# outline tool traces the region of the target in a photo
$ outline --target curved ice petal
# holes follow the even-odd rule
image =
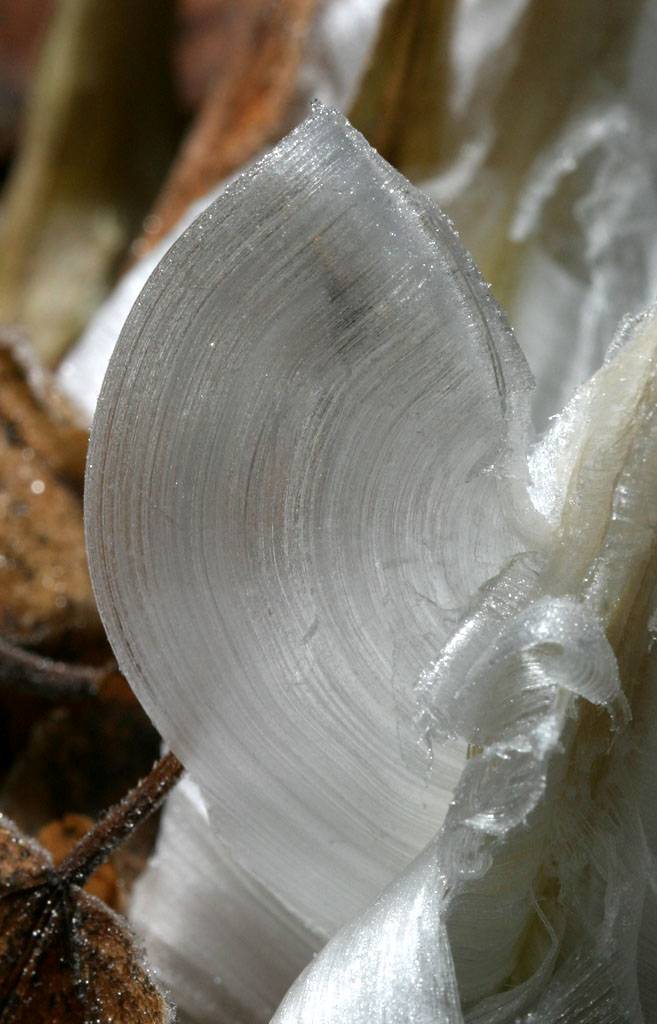
[[[393,1024],[404,1019],[443,1024],[544,1024],[580,1020],[589,1024],[638,1024],[653,1017],[649,960],[655,929],[647,887],[655,866],[648,847],[655,837],[652,789],[655,744],[654,625],[657,599],[655,495],[657,491],[657,319],[653,310],[628,328],[607,364],[575,396],[563,419],[543,442],[540,462],[557,527],[541,559],[517,559],[482,591],[479,603],[419,687],[430,729],[440,736],[459,734],[477,745],[463,772],[438,838],[361,918],[336,935],[290,990],[274,1019],[280,1024]]]
[[[497,306],[444,216],[373,152],[339,114],[321,109],[225,193],[179,240],[150,279],[126,324],[106,377],[92,434],[87,484],[87,524],[90,561],[99,606],[122,667],[164,736],[203,787],[222,835],[235,857],[301,918],[327,934],[358,910],[423,847],[442,818],[455,778],[454,754],[437,757],[429,782],[414,730],[412,688],[420,670],[439,650],[450,614],[521,544],[514,520],[513,448],[523,448],[529,374]]]

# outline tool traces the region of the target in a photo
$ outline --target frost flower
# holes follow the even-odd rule
[[[602,369],[579,391],[545,437],[532,447],[528,410],[532,377],[503,315],[445,215],[375,154],[339,114],[320,108],[196,220],[154,271],[124,327],[105,380],[94,421],[87,479],[87,537],[96,597],[119,662],[163,736],[191,771],[165,822],[159,861],[142,884],[136,917],[151,917],[156,957],[198,1020],[265,1020],[296,971],[328,940],[285,997],[274,1019],[285,1024],[530,1024],[639,1022],[657,1011],[649,953],[655,938],[649,882],[655,825],[647,768],[655,743],[654,658],[657,327],[652,313],[626,324]],[[148,895],[159,874],[178,881],[163,907]]]

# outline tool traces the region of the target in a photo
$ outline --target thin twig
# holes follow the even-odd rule
[[[12,692],[21,691],[58,699],[92,695],[96,693],[100,685],[116,667],[114,661],[110,660],[99,666],[79,664],[54,659],[17,646],[0,637],[0,691],[11,687]]]
[[[93,872],[130,833],[156,810],[182,774],[183,767],[174,754],[169,752],[156,762],[147,776],[142,780],[117,804],[108,810],[105,814],[82,838],[55,870],[61,881],[69,884],[82,885]]]

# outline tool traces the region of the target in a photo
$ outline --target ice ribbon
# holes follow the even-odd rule
[[[237,858],[298,914],[327,933],[363,906],[430,838],[454,778],[448,761],[437,763],[428,783],[412,725],[412,684],[446,633],[445,606],[457,606],[520,545],[513,527],[513,488],[500,477],[526,413],[527,370],[500,312],[443,215],[385,164],[339,115],[322,109],[224,194],[187,232],[156,270],[124,328],[101,393],[91,441],[87,487],[87,521],[90,559],[99,606],[121,664],[164,735],[180,752],[218,813],[222,835]]]
[[[577,396],[533,458],[536,488],[547,502],[563,494],[558,527],[539,568],[517,560],[482,591],[480,603],[418,685],[424,727],[436,737],[459,734],[478,747],[462,775],[442,830],[410,869],[385,892],[370,912],[336,936],[290,991],[274,1020],[285,1024],[420,1021],[435,1024],[550,1024],[574,1020],[600,1024],[653,1021],[657,1010],[649,958],[637,965],[637,947],[649,954],[654,937],[654,908],[646,919],[647,883],[655,877],[644,833],[654,844],[654,816],[641,792],[643,745],[654,747],[654,670],[650,657],[656,587],[654,494],[657,483],[657,324],[652,312],[623,331],[625,345]],[[630,707],[641,717],[632,723]]]
[[[628,581],[639,579],[652,541],[652,523],[630,537],[627,524],[636,522],[633,460],[651,455],[648,384],[654,331],[649,319],[574,404],[532,463],[543,468],[544,505],[557,509],[557,525],[541,531],[522,499],[528,375],[510,330],[446,219],[370,150],[339,116],[318,108],[313,117],[227,192],[186,234],[151,278],[121,337],[104,387],[92,436],[87,499],[90,558],[99,605],[122,666],[164,734],[204,787],[211,819],[243,869],[289,913],[325,935],[366,906],[384,882],[399,876],[373,907],[332,941],[286,998],[278,1017],[284,1021],[557,1021],[564,1007],[594,1006],[589,1019],[610,1024],[640,1011],[628,957],[617,957],[620,929],[636,937],[646,871],[637,801],[617,799],[625,780],[614,729],[627,729],[628,708],[608,634],[622,654]],[[429,739],[456,735],[482,749],[468,762],[437,840],[433,842],[452,785],[438,751],[429,787],[414,742],[411,684],[439,650],[456,610],[493,574],[475,609],[421,682],[422,723]],[[613,879],[628,834],[635,837],[632,901]],[[588,481],[585,443],[605,467]],[[622,401],[605,405],[606,390],[620,379]],[[586,790],[600,765],[605,765],[596,795]],[[531,542],[535,555],[517,556]]]

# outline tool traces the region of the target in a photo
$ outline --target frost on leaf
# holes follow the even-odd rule
[[[157,1024],[171,1020],[170,1007],[154,982],[125,923],[97,899],[71,884],[65,884],[53,870],[49,856],[40,846],[21,835],[9,819],[0,818],[0,1022],[6,1024],[89,1024],[93,1021],[99,1024]]]
[[[87,443],[87,433],[76,423],[73,412],[48,376],[15,336],[4,331],[0,337],[0,683],[23,689],[64,695],[93,691],[106,672],[100,665],[110,657],[92,594],[86,562],[82,518],[81,488]]]
[[[80,888],[116,847],[150,816],[181,775],[182,767],[174,756],[166,753],[151,770],[119,803],[111,807],[56,866],[44,848],[25,837],[8,817],[0,817],[0,1024],[129,1024],[165,1024],[172,1019],[168,1002],[155,984],[126,925],[98,899]]]

